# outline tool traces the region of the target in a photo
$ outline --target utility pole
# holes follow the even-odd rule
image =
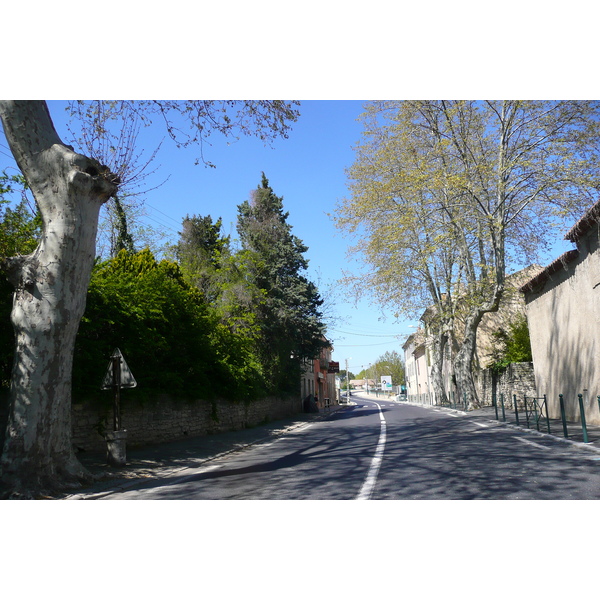
[[[350,395],[349,388],[348,361],[350,359],[346,358],[345,360],[346,364],[346,389],[347,395],[346,393],[347,399],[347,403],[349,403],[349,397]]]

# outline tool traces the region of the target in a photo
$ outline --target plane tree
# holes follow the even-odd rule
[[[8,146],[34,197],[42,219],[42,238],[31,254],[1,257],[0,266],[15,289],[11,319],[15,334],[15,358],[11,378],[8,424],[0,464],[3,485],[12,494],[28,494],[89,480],[89,475],[75,457],[71,442],[71,379],[75,337],[85,308],[86,294],[95,257],[95,243],[100,207],[118,192],[121,181],[118,175],[93,156],[83,155],[62,141],[53,124],[47,104],[43,101],[4,101],[0,102],[0,116]],[[274,101],[219,102],[215,101],[140,101],[135,103],[98,101],[79,105],[81,118],[100,137],[106,133],[98,124],[100,111],[110,111],[115,115],[126,106],[132,106],[146,125],[160,120],[170,137],[180,146],[200,144],[200,163],[207,137],[214,132],[226,135],[255,135],[266,142],[287,134],[298,113],[293,103]],[[178,128],[178,117],[190,126],[184,131]]]
[[[361,258],[365,267],[360,273],[346,275],[344,284],[352,286],[358,296],[370,289],[379,305],[392,309],[396,317],[420,318],[425,308],[430,307],[428,316],[432,358],[432,383],[438,398],[445,398],[442,370],[443,355],[453,327],[453,291],[459,272],[458,250],[450,223],[461,218],[460,212],[454,210],[449,186],[440,185],[435,162],[426,160],[435,150],[435,140],[424,130],[414,131],[411,140],[401,144],[390,128],[397,128],[402,115],[398,116],[389,129],[381,126],[381,111],[387,111],[387,105],[373,105],[363,117],[366,131],[363,141],[356,149],[356,160],[348,172],[350,196],[339,204],[335,219],[338,227],[356,238],[356,244],[351,249],[351,253]],[[409,122],[402,126],[409,131]]]
[[[351,196],[341,205],[344,212],[340,225],[351,232],[366,231],[365,239],[356,249],[369,248],[364,258],[367,265],[376,267],[379,284],[404,286],[406,297],[397,302],[398,313],[407,315],[432,306],[443,328],[454,333],[457,345],[452,366],[458,393],[471,404],[478,403],[472,372],[478,326],[485,313],[496,311],[505,288],[507,266],[531,262],[553,239],[557,227],[597,200],[600,104],[588,101],[404,101],[371,103],[367,108],[363,143],[358,147],[356,160],[349,172]],[[375,208],[384,204],[391,209],[387,224]],[[432,279],[438,283],[433,292]]]

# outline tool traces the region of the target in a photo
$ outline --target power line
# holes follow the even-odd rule
[[[181,226],[181,222],[175,219],[146,202],[144,202],[144,206],[146,206],[159,213],[163,215],[174,222],[179,226]]]
[[[351,335],[369,337],[401,337],[409,334],[406,333],[390,334],[381,334],[373,333],[369,334],[349,332],[335,329],[332,329],[331,331],[344,334]]]
[[[146,214],[141,218],[143,219],[144,218],[149,219],[157,223],[166,229],[170,230],[174,233],[179,234],[179,232],[175,230],[166,224]]]
[[[353,345],[337,344],[334,341],[334,344],[333,344],[335,348],[348,347],[363,347],[376,346],[394,344],[397,342],[388,341],[390,342],[386,342],[374,344],[357,344]]]

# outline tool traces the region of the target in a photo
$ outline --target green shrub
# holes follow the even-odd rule
[[[252,350],[252,340],[236,335],[225,327],[197,289],[186,283],[177,264],[166,260],[156,261],[149,249],[133,254],[123,250],[115,258],[97,265],[93,273],[88,293],[86,311],[77,336],[73,376],[74,398],[96,397],[113,349],[119,347],[139,386],[126,394],[141,397],[162,392],[178,397],[212,398],[220,396],[238,399],[255,396],[262,382],[262,375]]]
[[[520,316],[508,325],[507,330],[499,330],[493,334],[496,344],[493,361],[489,367],[498,372],[504,370],[510,363],[527,362],[532,362],[532,355],[528,325],[527,320],[525,316]]]

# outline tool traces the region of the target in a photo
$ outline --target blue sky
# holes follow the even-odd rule
[[[151,190],[144,195],[148,224],[162,231],[174,242],[182,220],[187,215],[222,217],[225,232],[236,236],[237,207],[259,184],[264,171],[275,193],[282,197],[294,232],[308,247],[309,278],[316,283],[329,306],[328,312],[334,319],[327,332],[334,345],[333,359],[345,367],[347,358],[350,370],[356,373],[373,362],[384,352],[395,350],[401,353],[401,344],[413,330],[414,322],[398,322],[366,298],[357,303],[338,283],[345,270],[357,270],[357,265],[349,261],[347,251],[351,241],[338,231],[329,215],[335,211],[335,205],[347,194],[345,169],[354,161],[353,147],[360,139],[362,127],[358,119],[365,103],[355,100],[312,100],[300,102],[300,116],[287,139],[277,139],[270,148],[255,138],[243,138],[232,143],[217,135],[211,136],[211,146],[204,147],[204,156],[217,166],[213,168],[193,164],[199,155],[197,148],[179,149],[166,137],[166,132],[158,124],[140,131],[138,146],[148,157],[162,140],[161,148],[152,166],[158,170],[143,183]],[[63,101],[49,101],[49,108],[59,135],[66,141],[69,137],[66,127],[67,119]],[[3,165],[8,160],[3,140]],[[166,180],[158,189],[150,189]]]

